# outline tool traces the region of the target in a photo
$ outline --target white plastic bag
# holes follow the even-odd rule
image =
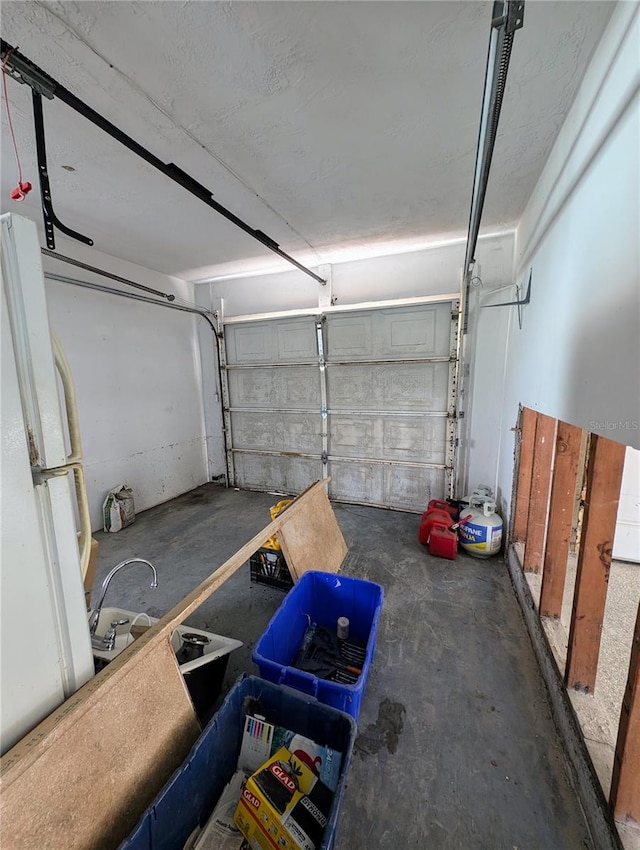
[[[103,503],[103,508],[104,530],[107,532],[117,532],[135,521],[135,511],[133,491],[128,485],[123,484],[109,491]]]

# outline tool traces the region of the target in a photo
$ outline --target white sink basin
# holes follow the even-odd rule
[[[114,607],[102,607],[95,634],[98,638],[102,637],[109,631],[111,622],[116,620],[129,619],[128,623],[116,627],[116,636],[113,650],[99,649],[93,648],[93,657],[106,661],[111,661],[121,653],[134,639],[130,633],[132,624],[141,625],[153,625],[158,622],[158,618],[150,617],[144,613],[138,613]],[[186,633],[194,633],[207,637],[210,642],[204,646],[202,656],[183,663],[179,667],[183,674],[189,673],[199,667],[225,655],[242,646],[241,641],[194,628],[186,625],[180,625],[173,634],[171,641],[174,651],[178,652],[182,645],[182,635]]]

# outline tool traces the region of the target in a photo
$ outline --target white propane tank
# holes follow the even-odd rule
[[[497,553],[501,549],[503,522],[501,518],[496,512],[496,507],[490,488],[482,486],[474,490],[469,500],[469,509],[463,509],[460,514],[471,515],[470,519],[458,528],[459,541],[462,548],[471,555],[480,558],[488,558]]]

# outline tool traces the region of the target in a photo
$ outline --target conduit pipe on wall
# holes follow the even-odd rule
[[[205,320],[213,333],[216,347],[217,359],[218,378],[221,388],[222,384],[220,343],[220,333],[210,315],[216,316],[198,308],[181,305],[174,302],[161,301],[148,296],[120,290],[100,284],[88,282],[49,272],[45,272],[44,277],[50,280],[125,298],[132,300],[193,314],[199,316]],[[223,438],[226,457],[228,440],[226,431],[223,427]],[[228,486],[228,481],[225,474],[226,485]],[[100,273],[99,269],[92,269]]]
[[[175,299],[175,295],[165,293],[161,291],[148,287],[124,277],[111,273],[89,264],[61,254],[49,249],[41,248],[41,253],[44,255],[102,276],[160,297],[164,298],[172,303]]]
[[[51,280],[77,286],[127,298],[138,301],[198,315],[205,319],[214,333],[217,333],[216,328],[206,311],[195,308],[158,300],[151,297],[123,291],[100,284],[88,282],[49,272],[45,272],[44,277]]]

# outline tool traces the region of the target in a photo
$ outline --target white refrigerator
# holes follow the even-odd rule
[[[64,355],[50,333],[38,233],[33,221],[11,214],[0,216],[2,244],[1,365],[1,416],[2,426],[0,540],[0,697],[1,750],[2,754],[95,674],[82,584],[91,542],[73,383]],[[76,515],[79,519],[80,533],[76,530]]]

